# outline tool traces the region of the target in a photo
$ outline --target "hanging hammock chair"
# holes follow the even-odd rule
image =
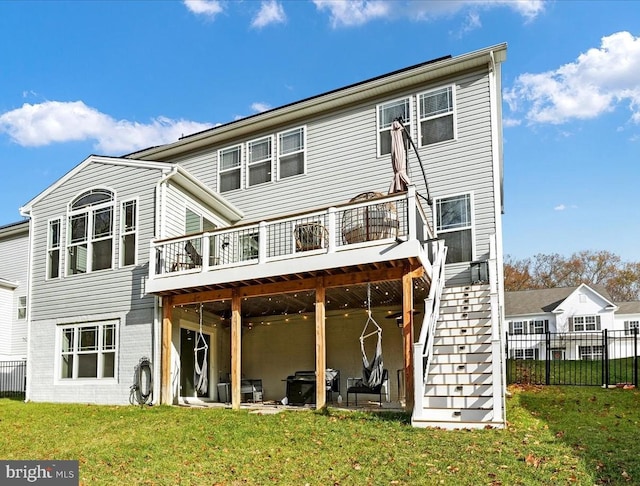
[[[382,383],[384,366],[382,354],[382,329],[372,316],[371,305],[370,284],[368,284],[367,295],[367,309],[368,317],[360,337],[360,343],[362,355],[363,367],[363,372],[362,381],[365,386],[372,388],[379,386]],[[377,336],[377,341],[373,357],[369,360],[365,347],[365,340],[373,336]]]
[[[201,303],[199,314],[199,330],[196,334],[196,338],[194,348],[194,379],[195,389],[198,395],[205,395],[208,391],[208,347],[203,331],[203,306]]]

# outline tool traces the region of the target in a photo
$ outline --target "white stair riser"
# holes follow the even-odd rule
[[[455,329],[469,327],[481,327],[490,326],[490,319],[484,315],[482,318],[472,319],[456,320],[458,319],[443,319],[439,320],[436,324],[436,332],[440,329]]]
[[[428,414],[428,419],[431,421],[444,421],[467,422],[484,422],[493,420],[493,410],[477,409],[434,409],[432,408],[424,411]]]
[[[453,346],[466,345],[479,344],[483,344],[490,343],[492,339],[492,334],[482,334],[480,335],[463,335],[452,337],[443,336],[439,336],[435,337],[434,341],[434,345],[439,346],[451,345]]]
[[[468,344],[452,345],[448,345],[438,346],[434,347],[434,353],[445,354],[457,354],[480,353],[489,353],[492,351],[490,342],[485,344],[467,345]]]
[[[459,363],[435,364],[432,363],[429,370],[429,374],[454,374],[458,373],[462,374],[469,373],[492,373],[493,369],[491,362],[468,363],[469,364]]]
[[[489,312],[490,308],[490,304],[467,303],[469,304],[457,305],[451,305],[447,304],[440,307],[440,316],[454,313],[475,312]]]
[[[431,364],[454,364],[477,363],[484,363],[491,362],[493,356],[489,353],[475,353],[471,354],[434,354],[431,360]]]
[[[486,373],[467,373],[463,374],[434,374],[429,376],[429,383],[432,385],[491,385],[493,381],[493,377],[492,374]]]
[[[444,313],[440,313],[439,317],[438,322],[443,321],[453,321],[451,320],[460,321],[467,321],[477,319],[487,319],[490,317],[487,311],[473,311],[471,312],[460,312]]]
[[[436,329],[436,338],[441,337],[473,336],[477,336],[487,334],[491,335],[492,331],[491,326],[485,325],[487,326],[473,326],[454,328],[444,328]]]
[[[492,385],[427,385],[425,388],[425,396],[445,396],[460,397],[483,396],[493,396],[493,389]]]
[[[493,409],[493,396],[479,397],[457,397],[445,396],[441,397],[433,396],[424,398],[423,404],[425,408],[433,408],[468,409]]]

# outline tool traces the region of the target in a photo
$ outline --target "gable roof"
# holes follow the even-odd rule
[[[93,163],[99,163],[117,165],[121,165],[169,171],[176,165],[165,162],[156,162],[132,160],[115,157],[101,156],[95,155],[91,155],[55,182],[49,186],[43,191],[20,208],[20,212],[24,217],[29,217],[33,206],[38,203],[52,192],[65,183],[73,177],[87,166]]]
[[[580,286],[527,290],[519,291],[505,292],[505,315],[519,315],[536,314],[552,312],[558,308],[568,297],[581,287],[585,287],[597,294],[612,305],[614,305],[611,297],[607,290],[601,285],[596,284],[592,285],[581,284]]]
[[[167,160],[191,151],[200,150],[236,137],[240,137],[292,123],[298,123],[302,119],[339,109],[375,98],[390,96],[397,92],[426,82],[433,81],[482,67],[492,69],[506,60],[506,42],[497,45],[454,57],[450,56],[442,57],[344,87],[224,124],[184,137],[173,143],[148,148],[126,155],[127,158],[146,160]]]
[[[621,302],[617,304],[619,308],[617,315],[624,314],[640,314],[640,301],[631,301],[627,302]]]

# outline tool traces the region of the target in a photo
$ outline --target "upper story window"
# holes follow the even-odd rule
[[[223,149],[218,151],[219,169],[219,184],[220,192],[225,192],[241,188],[242,148],[240,144],[236,146]]]
[[[137,245],[137,221],[138,217],[137,210],[137,200],[131,200],[122,202],[121,213],[120,246],[120,266],[134,265],[136,263]]]
[[[268,136],[257,140],[251,141],[247,143],[247,150],[248,182],[248,186],[251,186],[272,181],[272,163],[273,159],[272,152],[272,137]]]
[[[386,155],[391,153],[391,126],[394,120],[400,118],[405,126],[411,127],[411,105],[409,97],[397,100],[378,105],[377,112],[378,146],[378,156]]]
[[[60,219],[50,220],[49,223],[47,245],[47,278],[52,279],[60,277],[60,269],[61,229],[62,222]]]
[[[436,218],[436,231],[439,237],[443,238],[448,249],[446,263],[451,263],[471,261],[473,257],[472,212],[472,201],[471,194],[463,194],[455,196],[437,199],[435,204]]]
[[[18,296],[17,318],[21,320],[22,320],[26,319],[27,309],[27,297],[25,296],[20,296],[19,298]]]
[[[418,96],[419,114],[420,146],[424,146],[448,140],[452,140],[455,138],[454,101],[454,91],[452,86],[447,87],[423,93]]]
[[[589,315],[585,316],[575,316],[569,318],[570,331],[582,332],[587,331],[597,331],[601,330],[601,323],[599,315]]]
[[[104,189],[94,189],[81,194],[70,204],[68,220],[67,259],[67,274],[71,275],[112,268],[113,264],[113,231],[114,195],[111,191]]]
[[[282,132],[278,134],[278,175],[279,179],[305,173],[305,150],[306,143],[305,128],[302,127]]]

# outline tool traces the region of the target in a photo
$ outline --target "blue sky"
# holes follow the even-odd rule
[[[609,250],[627,261],[640,261],[640,226],[637,196],[640,184],[640,1],[438,1],[370,0],[350,1],[309,0],[285,1],[146,0],[142,1],[0,1],[0,162],[4,170],[0,183],[0,226],[21,220],[18,209],[91,154],[122,155],[142,148],[178,140],[180,136],[449,54],[454,56],[504,42],[508,44],[507,60],[503,65],[505,183],[504,253],[520,259],[540,253],[558,253],[565,256],[580,250]]]

